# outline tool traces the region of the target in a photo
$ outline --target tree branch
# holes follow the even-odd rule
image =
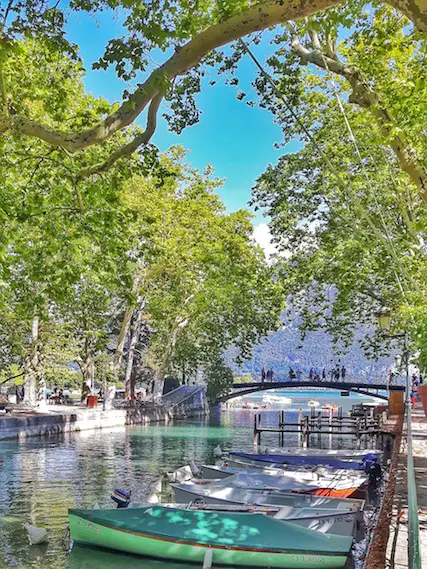
[[[1,385],[2,385],[7,382],[11,380],[21,376],[24,375],[25,372],[24,371],[12,376],[11,376],[6,379],[1,381],[0,384]]]
[[[157,113],[163,97],[163,94],[158,94],[152,101],[148,110],[146,130],[142,133],[138,134],[131,142],[121,147],[112,153],[105,161],[83,169],[77,173],[75,180],[77,182],[94,174],[98,174],[108,170],[117,160],[130,155],[141,146],[146,144],[149,142],[155,131],[157,123]]]
[[[311,63],[328,72],[332,72],[346,79],[353,89],[348,101],[369,110],[375,119],[382,135],[387,139],[390,146],[393,150],[403,171],[407,173],[417,189],[422,200],[427,204],[427,170],[415,149],[411,145],[404,133],[399,129],[394,128],[395,122],[391,114],[377,95],[373,88],[365,81],[360,70],[353,66],[348,66],[337,58],[333,59],[318,50],[309,50],[302,45],[298,37],[294,37],[292,43],[292,49],[305,63]]]
[[[341,4],[344,0],[315,0],[311,2],[304,0],[263,0],[222,22],[214,25],[198,34],[151,74],[147,79],[121,107],[96,126],[88,130],[76,133],[59,131],[22,116],[0,117],[0,134],[10,130],[24,135],[38,138],[55,147],[61,147],[73,152],[102,142],[134,121],[157,94],[164,89],[165,84],[199,63],[202,58],[212,51],[248,34],[265,29],[283,22],[305,17],[315,12]]]
[[[262,0],[258,3],[250,6],[241,12],[199,33],[149,76],[145,82],[139,86],[135,93],[114,112],[103,121],[92,128],[81,132],[65,132],[54,129],[23,116],[3,114],[0,118],[0,134],[10,130],[23,135],[37,138],[55,147],[61,147],[73,152],[101,143],[120,130],[131,124],[139,116],[154,97],[163,90],[166,83],[198,64],[202,58],[212,51],[256,31],[260,31],[287,21],[304,18],[320,11],[342,4],[345,0]],[[423,0],[384,0],[390,5],[406,14],[421,31],[427,32],[427,2]]]

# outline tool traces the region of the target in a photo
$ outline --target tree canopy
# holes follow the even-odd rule
[[[184,365],[190,373],[219,361],[224,349],[232,343],[245,358],[256,341],[276,326],[283,302],[271,268],[266,265],[262,251],[253,243],[251,216],[245,209],[228,214],[215,191],[221,183],[208,165],[202,173],[187,166],[183,149],[175,148],[162,156],[153,148],[142,156],[136,155],[96,180],[87,178],[78,184],[66,174],[75,167],[85,167],[87,155],[72,155],[63,148],[47,148],[43,142],[12,135],[2,139],[2,150],[0,211],[2,219],[0,278],[1,361],[4,377],[23,369],[28,392],[33,398],[41,381],[57,378],[74,383],[78,368],[86,384],[107,374],[110,381],[137,377],[136,364],[156,374],[156,380]],[[8,82],[23,108],[28,105],[41,119],[78,124],[82,121],[95,121],[113,109],[107,102],[84,93],[81,64],[48,49],[44,43],[30,38],[11,55],[5,69]],[[110,152],[109,144],[89,150],[95,162]]]
[[[142,3],[125,0],[74,0],[65,6],[58,2],[9,0],[2,8],[0,75],[1,108],[0,133],[44,141],[48,148],[65,150],[79,158],[68,171],[68,175],[74,182],[107,170],[120,159],[147,145],[156,127],[158,109],[164,98],[170,105],[169,121],[171,128],[179,131],[199,119],[194,97],[201,87],[201,80],[207,66],[218,65],[224,58],[222,47],[249,34],[312,15],[328,8],[327,17],[332,24],[339,22],[350,25],[356,17],[353,6],[360,3],[341,0],[292,1],[266,0],[255,2],[248,0],[233,1],[189,0],[174,3],[169,0],[153,0]],[[116,10],[123,18],[124,35],[110,39],[103,55],[92,65],[99,70],[114,66],[119,77],[137,82],[132,88],[124,92],[123,101],[115,108],[98,115],[89,108],[79,121],[68,121],[56,112],[58,105],[66,106],[66,93],[61,99],[48,83],[39,94],[39,99],[51,112],[46,116],[40,116],[40,105],[33,105],[24,98],[21,104],[16,88],[9,83],[7,70],[18,57],[24,62],[23,56],[19,54],[22,38],[33,38],[42,43],[49,58],[66,57],[77,65],[79,61],[78,46],[70,42],[67,35],[67,19],[72,12],[83,12],[95,15],[105,10]],[[427,8],[421,0],[387,0],[389,4],[407,16],[421,32],[427,32]],[[132,125],[137,117],[146,111],[146,127],[144,131],[134,131]],[[165,53],[165,61],[153,69],[152,55],[157,49]],[[91,148],[105,145],[108,140],[108,150],[102,157],[93,155]],[[24,69],[29,77],[26,61]]]
[[[263,102],[273,113],[284,134],[283,144],[296,137],[304,141],[300,151],[285,154],[259,178],[254,189],[254,203],[265,208],[270,217],[273,236],[283,256],[280,260],[283,283],[304,317],[305,328],[326,328],[336,336],[349,338],[361,322],[370,323],[376,309],[386,306],[394,310],[396,329],[403,327],[411,331],[412,340],[425,350],[426,290],[424,284],[427,265],[425,244],[426,218],[424,200],[426,157],[424,123],[427,94],[423,68],[426,40],[406,27],[406,20],[388,8],[381,7],[362,16],[346,38],[339,43],[337,32],[324,17],[288,29],[276,53],[269,61],[271,71],[284,98],[280,100],[265,77],[257,81]],[[409,183],[407,163],[401,153],[405,148],[412,164],[418,171]],[[365,338],[366,346],[372,352],[377,346],[377,337]],[[283,101],[290,101],[298,113],[297,118]]]

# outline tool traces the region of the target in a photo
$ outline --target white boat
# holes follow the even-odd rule
[[[375,449],[354,450],[350,449],[339,449],[335,450],[329,449],[314,449],[292,448],[282,448],[284,447],[274,448],[267,447],[263,450],[259,451],[259,454],[263,454],[267,455],[272,454],[297,456],[318,457],[327,457],[336,458],[344,460],[358,460],[362,459],[367,455],[375,455],[379,457],[382,455],[382,451]]]
[[[269,507],[253,505],[222,505],[198,504],[193,502],[185,506],[181,504],[163,504],[163,506],[177,509],[181,509],[201,511],[216,511],[224,513],[226,512],[235,514],[242,513],[261,514],[321,533],[348,536],[354,536],[356,520],[358,514],[358,510],[350,511],[338,511],[334,509],[307,507],[295,507],[291,506],[277,507]]]
[[[261,474],[249,472],[249,473],[239,473],[222,480],[205,480],[193,479],[194,484],[221,486],[219,487],[230,486],[237,488],[254,489],[266,489],[293,492],[299,492],[317,495],[344,498],[364,498],[364,493],[368,480],[368,475],[357,473],[337,477],[330,480],[323,478],[316,480],[308,480],[306,481],[287,476],[285,472],[280,476],[272,476],[263,473]]]
[[[285,476],[292,479],[306,481],[317,480],[336,480],[344,476],[347,477],[354,475],[354,471],[350,471],[343,469],[335,470],[324,467],[314,467],[311,469],[299,469],[292,466],[288,471],[282,468],[264,467],[256,465],[252,466],[251,464],[237,461],[226,461],[226,465],[216,466],[218,465],[201,465],[201,477],[204,479],[223,479],[238,474],[245,474],[249,473],[262,474],[273,476]]]
[[[309,407],[318,407],[320,405],[319,401],[314,400],[310,400],[308,403]]]
[[[265,393],[263,396],[262,400],[264,404],[276,404],[289,405],[292,403],[292,399],[285,396],[282,396],[273,394]]]
[[[289,493],[272,490],[237,488],[230,486],[207,485],[187,484],[171,484],[177,503],[202,503],[220,505],[232,505],[245,504],[280,508],[286,506],[309,508],[334,510],[342,512],[349,511],[362,512],[365,504],[364,500],[335,498],[305,494]]]

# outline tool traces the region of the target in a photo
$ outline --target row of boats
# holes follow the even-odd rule
[[[130,497],[124,491],[116,491],[114,498],[120,507],[116,509],[69,510],[71,534],[74,542],[140,555],[182,562],[194,562],[206,568],[215,565],[307,569],[314,566],[320,569],[344,567],[351,550],[357,526],[363,519],[365,492],[369,481],[381,476],[381,453],[377,451],[340,451],[267,449],[262,453],[255,454],[234,452],[215,465],[202,465],[199,470],[194,465],[183,467],[168,475],[175,502],[163,504],[153,503],[127,508]]]

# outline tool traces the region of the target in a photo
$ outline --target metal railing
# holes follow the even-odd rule
[[[411,406],[409,402],[407,406],[407,488],[408,510],[408,565],[409,569],[421,569],[421,561],[419,537],[419,522],[417,496],[414,463],[412,449],[412,419]]]

